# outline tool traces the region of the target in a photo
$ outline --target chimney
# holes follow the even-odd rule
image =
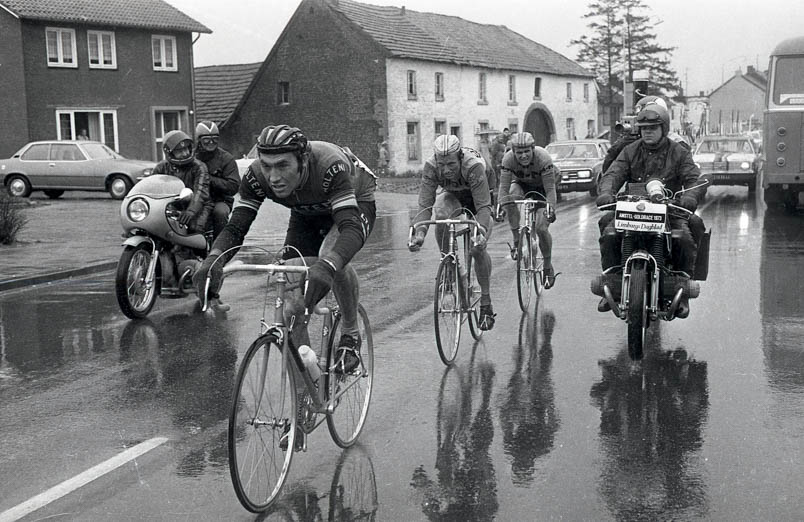
[[[699,95],[700,97],[704,97],[704,91],[699,91]]]
[[[400,12],[401,16],[405,16],[406,12],[406,11],[404,4],[401,8]]]

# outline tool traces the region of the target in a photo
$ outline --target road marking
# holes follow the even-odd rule
[[[18,520],[23,517],[70,493],[109,472],[142,455],[168,441],[165,437],[156,437],[143,442],[87,470],[12,508],[0,513],[0,522],[10,522]]]

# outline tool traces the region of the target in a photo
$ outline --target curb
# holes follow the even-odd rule
[[[90,265],[80,268],[23,277],[15,279],[0,281],[0,292],[12,290],[35,285],[44,284],[60,280],[87,275],[113,269],[117,266],[117,261],[111,261]]]

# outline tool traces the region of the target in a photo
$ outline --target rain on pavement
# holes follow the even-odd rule
[[[507,225],[499,225],[489,245],[494,267],[491,289],[498,323],[475,344],[465,327],[456,364],[449,369],[440,362],[433,341],[432,292],[438,255],[431,235],[420,253],[410,254],[405,247],[408,221],[416,196],[381,195],[379,216],[370,240],[355,262],[375,338],[375,386],[368,421],[357,446],[345,451],[337,447],[323,428],[310,435],[308,452],[296,454],[280,503],[267,519],[484,520],[631,519],[799,520],[804,424],[804,319],[802,217],[770,213],[743,188],[715,187],[699,212],[713,231],[709,275],[688,319],[659,324],[650,334],[647,355],[641,363],[630,363],[625,345],[625,324],[610,313],[598,314],[588,283],[599,269],[597,211],[588,196],[567,196],[552,230],[558,280],[528,315],[519,312]],[[226,455],[227,412],[238,359],[258,331],[262,292],[251,280],[232,278],[223,289],[232,310],[226,314],[198,313],[193,299],[161,300],[145,321],[128,321],[116,306],[112,272],[0,295],[0,477],[0,513],[144,440],[166,436],[168,442],[33,513],[27,518],[248,520],[254,517],[239,506],[231,486]],[[254,237],[281,242],[281,229]]]

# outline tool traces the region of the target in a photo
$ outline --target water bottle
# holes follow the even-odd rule
[[[316,383],[320,377],[321,371],[318,362],[317,354],[307,345],[302,345],[297,349],[305,366],[313,382]]]

